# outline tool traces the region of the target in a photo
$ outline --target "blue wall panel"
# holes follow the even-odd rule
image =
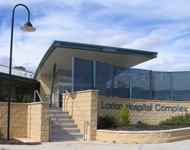
[[[77,58],[73,57],[72,76],[72,81],[73,85],[72,86],[73,92],[91,89],[95,89],[99,90],[99,95],[106,96],[143,99],[148,99],[169,100],[190,100],[190,72],[160,72],[147,70],[137,69],[131,69],[123,68],[95,61],[90,61]]]
[[[77,58],[74,58],[74,86],[73,84],[74,88],[74,93],[75,91],[79,91],[93,89],[93,62],[91,61],[81,59]]]

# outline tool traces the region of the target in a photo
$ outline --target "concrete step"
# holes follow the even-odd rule
[[[55,124],[51,124],[51,126],[52,128],[60,126],[60,127],[64,129],[69,128],[77,128],[77,125],[73,123],[65,123],[67,124],[63,123],[53,123]]]
[[[58,135],[57,133],[56,135],[53,135],[52,134],[51,139],[59,139],[72,138],[77,139],[81,139],[84,137],[80,134],[60,134]]]
[[[64,132],[61,132],[57,133],[51,136],[52,137],[56,137],[54,136],[59,137],[69,137],[82,138],[83,137],[82,134],[78,133],[68,133]]]
[[[70,119],[57,119],[53,118],[55,119],[51,119],[51,123],[54,123],[52,122],[57,123],[74,123],[74,120]]]
[[[51,142],[55,142],[68,141],[80,141],[84,140],[82,138],[68,137],[63,137],[65,138],[61,137],[63,138],[53,137],[51,138]]]
[[[61,116],[57,115],[50,115],[50,119],[54,119],[52,120],[57,119],[71,119],[71,116],[67,115],[59,115]]]
[[[74,120],[71,119],[71,117],[68,112],[64,112],[55,110],[50,110],[50,114],[51,128],[51,141],[66,141],[77,140],[81,140],[83,139],[83,135],[81,134],[79,129],[77,129],[77,125],[75,123],[74,125]]]
[[[80,130],[76,128],[64,128],[58,127],[60,128],[52,128],[51,131],[53,133],[65,132],[70,133],[80,133]]]
[[[51,115],[54,114],[62,114],[69,115],[69,112],[63,111],[51,111],[51,109],[49,114]]]

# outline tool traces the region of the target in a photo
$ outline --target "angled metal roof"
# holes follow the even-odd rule
[[[53,70],[53,66],[55,62],[56,63],[58,68],[56,69],[66,69],[71,70],[72,62],[72,56],[93,61],[94,60],[122,67],[129,68],[146,61],[157,57],[157,52],[145,51],[130,49],[105,46],[78,43],[61,41],[54,41],[42,59],[35,73],[34,77],[35,79],[37,78],[39,74],[51,74]]]

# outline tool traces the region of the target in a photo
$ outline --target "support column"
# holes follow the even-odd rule
[[[52,77],[51,89],[49,98],[50,104],[50,109],[52,105],[52,98],[53,88],[55,76],[56,68],[56,64],[54,64],[53,72]]]
[[[150,71],[150,99],[152,99],[152,71]]]
[[[96,89],[96,61],[94,61],[93,64],[93,89]]]
[[[170,76],[170,85],[171,92],[170,95],[171,93],[170,98],[171,102],[173,99],[173,73],[171,71]]]
[[[133,91],[132,90],[133,86],[132,82],[133,84],[132,80],[133,82],[133,71],[134,70],[130,69],[130,99],[134,98],[133,97]]]
[[[73,55],[72,60],[72,92],[74,92],[74,70],[75,72],[74,67],[75,63],[74,65],[75,61],[75,57]]]

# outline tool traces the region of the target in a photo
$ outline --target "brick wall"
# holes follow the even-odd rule
[[[16,137],[21,138],[21,137],[26,138],[27,136],[27,104],[23,104],[15,103],[10,105],[10,138]],[[0,103],[0,126],[3,132],[3,138],[7,138],[7,126],[8,108],[8,104],[6,103]]]
[[[43,142],[48,142],[49,140],[49,103],[32,103],[28,104],[24,103],[11,103],[10,108],[10,138],[30,138],[36,141]],[[6,103],[1,102],[0,105],[0,126],[3,132],[3,138],[7,138],[7,110],[8,104]]]
[[[38,102],[40,103],[34,103],[28,104],[28,125],[27,130],[28,130],[27,134],[28,138],[32,139],[36,141],[44,142],[48,142],[49,140],[49,103],[44,103]]]
[[[121,131],[97,130],[97,135],[96,139],[97,141],[114,143],[129,144],[143,144],[148,143],[146,144],[155,143],[161,143],[172,142],[181,140],[190,139],[190,128],[183,128],[181,129],[166,130],[156,131]]]
[[[81,133],[83,133],[83,129],[84,121],[85,119],[88,123],[86,125],[86,130],[87,140],[95,140],[96,138],[97,120],[97,105],[98,95],[98,91],[94,90],[86,90],[88,91],[83,91],[72,93],[71,92],[70,96],[63,94],[63,110],[69,111],[69,114],[73,116],[72,117],[80,130]],[[75,101],[72,101],[72,97],[73,99]]]
[[[119,109],[121,105],[119,104],[125,105],[130,103],[131,106],[133,110],[130,110],[130,113],[131,123],[134,124],[138,121],[142,121],[151,124],[157,124],[161,121],[171,117],[172,116],[180,115],[181,114],[185,114],[187,108],[187,112],[190,112],[190,102],[186,101],[169,101],[153,100],[129,99],[123,98],[103,97],[98,97],[98,114],[105,112],[114,112],[118,114],[119,115],[121,109]],[[174,110],[172,111],[171,109],[173,108]],[[142,110],[137,110],[139,109],[144,109]],[[151,110],[148,109],[151,107]]]

